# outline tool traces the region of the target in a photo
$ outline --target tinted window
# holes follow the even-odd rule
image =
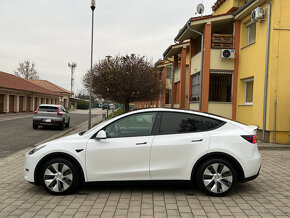
[[[224,123],[224,122],[214,119],[206,117],[195,115],[183,113],[165,112],[163,112],[160,128],[160,133],[163,134],[173,134],[184,133],[193,132],[208,131],[213,129],[216,128]]]
[[[116,121],[110,124],[104,128],[108,138],[127,137],[142,136],[146,136],[151,135],[152,130],[155,120],[157,112],[150,112],[152,113],[147,113],[137,114],[131,115]]]
[[[38,111],[51,112],[57,112],[58,107],[57,109],[57,107],[47,106],[40,106]]]

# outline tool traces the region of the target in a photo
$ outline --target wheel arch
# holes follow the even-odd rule
[[[78,169],[80,173],[80,182],[84,182],[85,180],[85,175],[82,167],[78,160],[71,155],[66,153],[60,152],[53,152],[55,153],[51,153],[43,157],[38,163],[35,169],[34,176],[34,182],[36,185],[40,185],[41,184],[40,180],[38,176],[43,165],[46,161],[52,158],[63,158],[68,160],[75,164]]]
[[[214,152],[206,154],[198,159],[194,165],[192,169],[191,176],[191,180],[195,181],[196,176],[199,167],[204,161],[215,158],[220,158],[228,161],[233,164],[233,165],[237,171],[238,179],[237,177],[238,182],[240,182],[244,181],[245,178],[244,171],[240,163],[232,156],[228,154],[221,152]]]

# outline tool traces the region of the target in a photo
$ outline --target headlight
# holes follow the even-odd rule
[[[33,154],[39,150],[45,147],[47,145],[42,145],[38,146],[34,148],[28,152],[28,155],[32,155]]]

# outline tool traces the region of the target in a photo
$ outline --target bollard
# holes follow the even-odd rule
[[[102,114],[102,121],[106,120],[106,114]]]

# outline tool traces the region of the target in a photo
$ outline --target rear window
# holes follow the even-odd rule
[[[218,120],[202,116],[184,113],[167,112],[163,112],[160,128],[160,134],[175,134],[193,132],[209,131],[219,127],[225,123],[225,122]]]
[[[57,107],[47,106],[40,106],[38,111],[47,112],[57,112],[58,108]]]

